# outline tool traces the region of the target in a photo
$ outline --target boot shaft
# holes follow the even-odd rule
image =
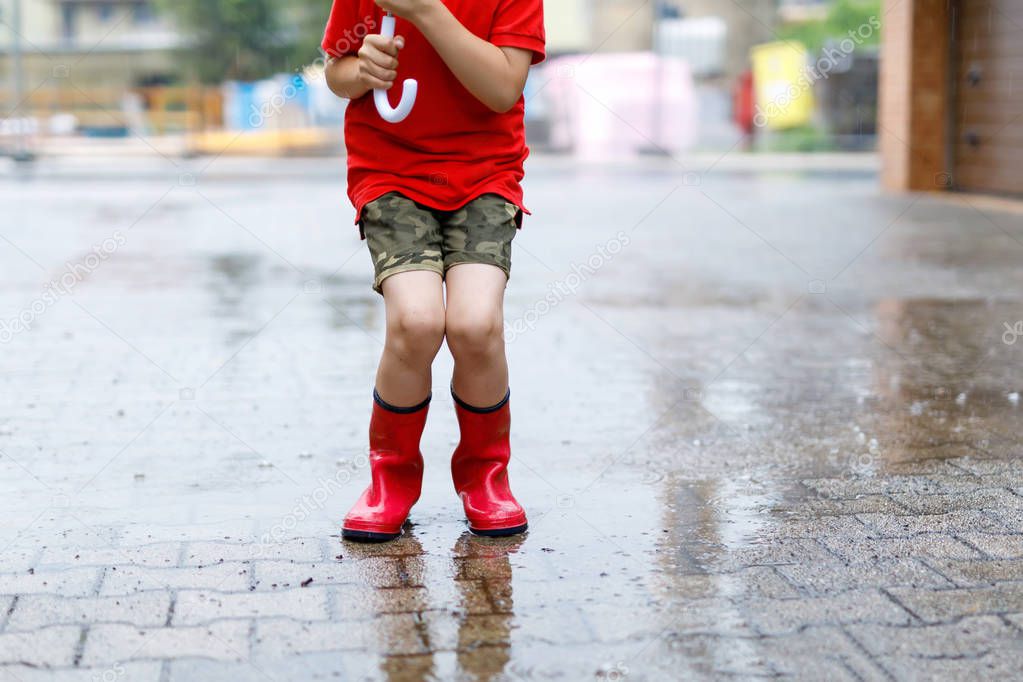
[[[378,394],[374,393],[374,403],[369,428],[369,440],[370,460],[382,458],[409,458],[420,457],[420,444],[429,411],[430,398],[414,408],[395,408],[384,402]]]
[[[494,408],[481,410],[466,404],[455,396],[456,411],[461,433],[460,442],[453,455],[451,464],[454,486],[463,503],[470,529],[479,534],[501,536],[519,533],[527,528],[526,514],[511,492],[508,474],[508,466],[511,454],[510,441],[510,409],[508,397]]]
[[[460,431],[460,440],[453,457],[453,466],[457,463],[484,462],[496,462],[506,466],[510,459],[510,430],[511,422],[510,403],[508,397],[494,408],[484,409],[473,408],[454,396],[456,413]]]

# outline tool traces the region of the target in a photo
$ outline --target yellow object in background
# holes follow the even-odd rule
[[[810,123],[815,106],[813,91],[813,72],[808,66],[808,52],[802,44],[790,41],[779,41],[756,46],[751,49],[755,92],[755,114],[754,121],[757,126],[772,129],[783,129],[804,126]]]

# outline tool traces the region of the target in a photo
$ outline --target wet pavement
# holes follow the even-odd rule
[[[507,310],[514,418],[512,480],[532,522],[527,537],[495,541],[468,536],[446,467],[456,436],[446,352],[438,359],[434,403],[425,438],[427,487],[404,539],[375,548],[341,543],[338,522],[366,483],[364,434],[383,329],[382,303],[371,291],[369,258],[355,234],[335,161],[173,160],[44,164],[30,175],[0,170],[0,352],[0,680],[584,679],[625,680],[756,678],[899,680],[1011,677],[1023,669],[1023,480],[1019,394],[1023,383],[1023,207],[1009,202],[962,196],[882,195],[869,162],[819,164],[703,158],[681,165],[661,159],[580,167],[563,160],[534,159],[526,196],[535,214],[518,240]]]

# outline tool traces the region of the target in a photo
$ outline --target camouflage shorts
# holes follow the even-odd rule
[[[521,211],[517,206],[494,194],[487,194],[454,211],[440,211],[421,205],[394,191],[366,205],[363,210],[361,226],[368,243],[375,269],[374,291],[381,292],[383,280],[398,273],[416,270],[432,271],[444,276],[450,267],[466,263],[495,265],[511,276],[511,245],[521,221]]]

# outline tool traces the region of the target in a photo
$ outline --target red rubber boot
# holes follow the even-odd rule
[[[374,391],[374,405],[369,432],[370,451],[369,456],[372,480],[370,485],[347,515],[343,523],[342,537],[349,540],[369,542],[384,542],[399,537],[412,507],[418,500],[421,493],[424,465],[420,447],[420,440],[425,426],[430,398],[414,408],[396,408],[387,404]]]
[[[507,469],[510,458],[510,420],[509,394],[501,403],[493,408],[481,409],[470,406],[453,395],[462,438],[452,457],[452,472],[455,489],[463,503],[470,530],[475,534],[493,537],[515,535],[528,529],[526,514],[511,492]]]

